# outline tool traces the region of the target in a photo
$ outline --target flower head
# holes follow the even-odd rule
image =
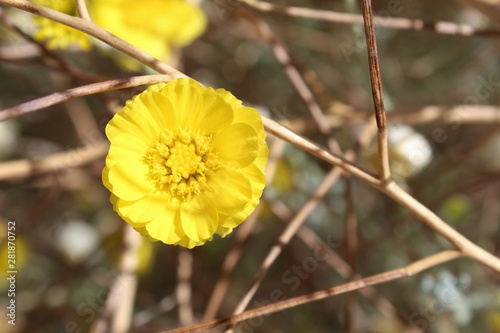
[[[91,47],[90,37],[86,34],[75,29],[49,19],[39,16],[35,16],[33,19],[38,29],[34,35],[34,39],[41,42],[47,42],[47,47],[51,49],[65,49],[74,44],[84,50],[89,50]],[[72,15],[76,15],[76,7],[74,1],[35,0],[36,3],[67,14]]]
[[[200,8],[183,0],[150,0],[146,1],[128,0],[93,0],[91,9],[94,22],[114,34],[158,59],[165,60],[170,54],[170,46],[184,46],[190,43],[204,31],[206,26],[206,17]]]
[[[111,200],[117,213],[142,234],[169,244],[181,245],[190,248],[204,244],[216,233],[224,237],[249,216],[258,203],[265,184],[264,166],[267,162],[268,150],[265,141],[265,134],[260,116],[255,109],[246,107],[229,92],[223,89],[216,90],[204,87],[192,79],[173,79],[167,84],[154,85],[127,102],[123,110],[117,113],[105,129],[111,144],[103,174],[103,183],[111,192]]]

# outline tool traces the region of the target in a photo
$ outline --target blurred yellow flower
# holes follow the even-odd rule
[[[276,166],[276,170],[274,178],[272,182],[273,187],[280,193],[286,193],[291,191],[294,184],[293,177],[294,179],[294,172],[293,167],[283,158],[278,160]]]
[[[496,310],[498,311],[491,311],[487,314],[487,318],[488,326],[489,326],[491,330],[490,332],[493,333],[500,333],[500,311]]]
[[[46,46],[50,49],[66,49],[72,45],[77,46],[84,50],[89,50],[92,46],[90,41],[90,37],[86,34],[77,30],[54,21],[40,16],[34,16],[34,22],[38,29],[33,36],[35,40],[42,42],[47,42]],[[34,0],[35,3],[39,4],[64,13],[75,16],[77,12],[76,10],[75,1]]]
[[[111,192],[111,201],[117,213],[142,234],[165,243],[179,245],[190,248],[203,244],[211,239],[215,233],[224,237],[249,216],[258,203],[265,184],[264,168],[268,157],[268,150],[261,118],[256,109],[246,107],[229,92],[223,89],[216,90],[204,87],[192,79],[173,79],[167,84],[154,85],[127,102],[123,110],[117,113],[105,129],[111,144],[103,174],[103,183]]]
[[[93,21],[112,33],[153,56],[161,60],[169,58],[171,46],[184,46],[189,44],[196,38],[203,33],[206,27],[206,17],[200,8],[183,0],[149,0],[145,1],[129,0],[93,0],[91,9]]]

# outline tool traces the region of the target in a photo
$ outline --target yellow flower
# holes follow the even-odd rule
[[[123,109],[115,115],[106,128],[106,134],[111,142],[103,174],[103,183],[111,192],[111,201],[117,213],[142,234],[169,244],[181,245],[190,248],[204,244],[216,233],[224,237],[243,221],[256,207],[265,185],[264,170],[268,155],[265,134],[260,116],[255,109],[246,107],[229,92],[223,89],[216,90],[204,87],[192,79],[173,79],[169,83],[150,86],[147,90],[128,101]]]
[[[38,29],[34,35],[34,39],[41,42],[47,41],[47,47],[51,49],[66,49],[71,45],[75,45],[84,50],[89,50],[91,47],[90,37],[86,34],[82,32],[49,19],[39,16],[34,16],[34,21]],[[36,3],[70,15],[76,15],[76,7],[74,1],[67,0],[63,1],[45,0],[33,0]]]
[[[206,26],[206,18],[201,9],[194,5],[188,3],[184,0],[150,0],[146,1],[128,0],[93,0],[91,9],[94,22],[114,34],[158,59],[165,60],[170,54],[170,46],[185,46],[202,34]]]

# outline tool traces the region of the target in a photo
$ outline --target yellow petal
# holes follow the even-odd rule
[[[235,110],[241,107],[243,105],[242,104],[241,100],[237,99],[233,94],[226,90],[221,88],[218,89],[214,91],[219,94],[224,100],[227,103]],[[236,111],[235,113],[235,119],[236,117]],[[239,122],[241,121],[236,121]]]
[[[231,228],[235,228],[245,220],[254,210],[258,204],[264,188],[265,186],[265,175],[263,171],[253,164],[243,170],[245,175],[248,179],[252,185],[252,197],[240,211],[234,214],[229,215],[225,218],[220,220],[219,224],[224,227]]]
[[[109,168],[118,162],[123,161],[141,161],[144,157],[150,148],[144,141],[136,140],[132,137],[126,134],[121,134],[123,135],[116,136],[111,143],[110,149],[108,154],[106,158],[106,164]]]
[[[242,210],[252,198],[252,187],[247,178],[237,171],[225,168],[226,169],[218,170],[209,180],[205,196],[212,200],[218,212],[226,215],[235,214]]]
[[[148,232],[149,236],[156,240],[162,241],[167,244],[176,244],[184,235],[181,225],[179,210],[178,206],[172,205],[168,205],[164,210],[149,223],[145,227],[146,231]]]
[[[217,229],[218,223],[218,215],[214,205],[211,200],[207,200],[203,197],[199,196],[193,199],[189,202],[181,204],[180,209],[181,214],[180,215],[183,229],[186,235],[194,241],[197,242],[204,241],[213,236],[213,235]]]
[[[219,226],[216,232],[219,235],[224,238],[225,237],[232,232],[233,228],[229,228],[221,226]]]
[[[106,165],[103,169],[101,177],[104,185],[110,192],[113,192],[113,187],[111,183],[109,181],[109,170],[107,166]],[[113,198],[113,195],[112,196]]]
[[[110,197],[110,201],[113,205],[117,204],[115,203],[120,199],[118,198],[113,194],[111,194]]]
[[[259,149],[258,149],[256,158],[252,164],[253,165],[263,172],[264,172],[266,165],[267,165],[269,152],[268,147],[265,141],[261,140],[260,142],[259,140]]]
[[[234,115],[234,123],[245,123],[249,125],[253,128],[259,133],[261,138],[265,138],[265,133],[263,125],[261,116],[257,110],[253,108],[247,107],[239,107],[235,108]]]
[[[115,115],[106,127],[106,134],[109,140],[112,142],[115,136],[126,133],[137,140],[143,140],[147,142],[153,142],[153,140],[159,136],[158,129],[150,125],[149,122],[139,115],[139,110],[144,107],[141,101],[135,102],[136,98],[133,105],[134,111],[126,107]]]
[[[156,92],[153,91],[142,94],[142,99],[153,119],[157,122],[160,130],[169,129],[173,131],[177,129],[177,122],[174,108],[171,103],[169,99],[163,94]]]
[[[267,145],[265,141],[266,134],[262,123],[262,119],[260,115],[256,109],[247,107],[241,107],[236,109],[235,108],[234,119],[234,123],[242,122],[249,125],[258,133],[259,141],[259,148],[257,152],[257,156],[254,162],[258,167],[264,170],[266,164],[268,160],[268,149]]]
[[[213,89],[204,87],[194,80],[187,78],[183,78],[170,81],[162,91],[170,100],[175,109],[176,117],[180,126],[184,128],[197,128],[202,129],[209,133],[223,129],[231,123],[233,119],[233,113],[231,108],[218,94],[214,93]]]
[[[144,225],[148,223],[151,221],[145,221],[141,222],[132,220],[128,216],[124,215],[123,214],[122,210],[117,207],[121,207],[122,203],[130,202],[129,201],[123,200],[113,195],[109,198],[113,205],[113,208],[118,215],[125,221],[135,228],[140,228],[146,226]]]
[[[150,85],[146,90],[147,91],[155,92],[159,92],[165,87],[167,83],[163,82],[161,82],[159,83]]]
[[[128,162],[118,162],[109,169],[108,176],[108,182],[112,185],[114,194],[119,198],[126,200],[136,200],[142,198],[153,190],[152,184],[147,180],[147,174],[149,170],[146,164],[139,161],[133,162],[126,161]]]
[[[240,172],[244,173],[245,177],[249,180],[252,185],[253,197],[260,198],[266,183],[266,178],[263,169],[259,167],[254,164],[252,164]]]
[[[202,86],[194,80],[186,78],[172,80],[160,91],[163,95],[167,96],[174,108],[175,116],[179,125],[184,128],[191,126],[194,126],[194,122],[198,116],[199,111],[203,108],[201,97],[201,90]]]
[[[203,241],[197,242],[193,241],[193,240],[186,236],[183,236],[179,241],[175,243],[175,245],[179,245],[187,248],[192,249],[193,247],[202,245],[206,243],[206,241],[210,241],[213,239],[211,238]]]
[[[139,200],[129,201],[121,200],[120,198],[115,206],[115,210],[120,213],[120,215],[125,217],[127,221],[132,221],[135,223],[143,223],[151,221],[159,215],[167,206],[167,198],[157,191],[152,191]]]
[[[150,94],[146,93],[147,94],[140,94],[139,98],[135,98],[132,103],[126,105],[124,109],[117,114],[121,114],[124,119],[130,123],[136,124],[142,131],[142,135],[147,137],[148,139],[153,140],[158,137],[159,134],[163,129],[158,122],[158,120],[151,113],[150,107],[154,107],[150,104],[150,100],[144,97]]]
[[[205,88],[202,98],[203,108],[199,111],[199,115],[195,126],[203,129],[209,133],[221,131],[232,123],[234,114],[233,110],[230,105],[223,100],[212,88]]]
[[[251,126],[242,123],[238,123],[228,127],[219,133],[218,132],[214,138],[214,145],[216,150],[219,154],[219,158],[225,163],[229,164],[231,167],[240,168],[246,167],[256,159],[259,145],[257,134]]]

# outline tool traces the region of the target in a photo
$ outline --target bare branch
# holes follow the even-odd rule
[[[77,11],[79,15],[82,19],[88,20],[90,21],[91,19],[86,5],[85,0],[75,0],[76,4]]]
[[[265,41],[271,45],[274,54],[276,58],[282,66],[290,81],[299,95],[306,105],[320,131],[326,139],[328,146],[333,152],[338,153],[342,152],[340,147],[336,140],[331,135],[331,128],[325,117],[323,112],[311,90],[307,84],[301,73],[294,64],[288,50],[285,45],[272,31],[268,24],[260,18],[253,16],[251,16],[252,21]]]
[[[52,172],[57,172],[61,170],[72,168],[86,164],[105,156],[109,148],[109,142],[102,142],[95,145],[84,147],[61,153],[54,154],[43,159],[35,160],[29,160],[27,159],[11,161],[0,163],[0,180],[12,180],[21,179],[32,176]]]
[[[249,303],[257,291],[271,266],[279,255],[281,254],[282,249],[286,246],[309,215],[323,197],[337,180],[341,173],[340,168],[334,168],[327,175],[320,186],[292,221],[288,225],[279,238],[262,263],[248,290],[242,299],[241,299],[233,313],[234,314],[242,313]]]
[[[480,36],[485,37],[500,38],[500,31],[491,29],[476,29],[469,25],[443,21],[431,22],[427,22],[423,20],[393,17],[389,18],[378,16],[374,16],[374,21],[375,25],[388,28],[395,29],[419,31],[430,31],[435,33],[468,36]],[[262,12],[273,12],[296,17],[301,17],[343,24],[363,24],[363,19],[362,15],[323,10],[304,8],[300,7],[275,5],[270,3],[256,0],[238,0],[243,3]]]
[[[194,321],[194,316],[192,307],[191,290],[190,282],[192,274],[193,256],[191,252],[183,248],[179,248],[177,277],[178,280],[176,290],[176,297],[178,305],[179,315],[179,320],[182,325],[191,325]]]
[[[301,296],[278,302],[247,311],[233,316],[189,327],[166,331],[161,333],[184,333],[201,332],[218,327],[222,327],[234,324],[257,317],[261,317],[287,309],[315,301],[364,288],[369,286],[376,285],[408,277],[439,264],[459,258],[463,255],[458,251],[444,251],[417,261],[404,268],[396,269],[340,285]]]
[[[165,75],[146,75],[142,76],[111,80],[78,87],[55,93],[15,106],[0,111],[0,121],[2,121],[17,117],[63,102],[79,97],[86,96],[107,91],[135,87],[137,86],[169,81],[172,77]]]
[[[142,240],[141,236],[130,226],[126,224],[123,236],[125,248],[122,255],[118,273],[114,281],[104,307],[99,316],[91,328],[90,333],[103,333],[107,331],[108,324],[111,318],[111,328],[110,332],[117,333],[127,333],[130,327],[137,285],[137,281],[136,270],[138,262],[137,253]]]
[[[388,137],[385,112],[384,107],[383,93],[378,55],[371,3],[371,0],[363,0],[363,13],[368,56],[371,82],[373,99],[375,107],[375,115],[378,131],[377,139],[378,147],[379,169],[381,180],[386,181],[390,178],[389,156],[388,149]]]

